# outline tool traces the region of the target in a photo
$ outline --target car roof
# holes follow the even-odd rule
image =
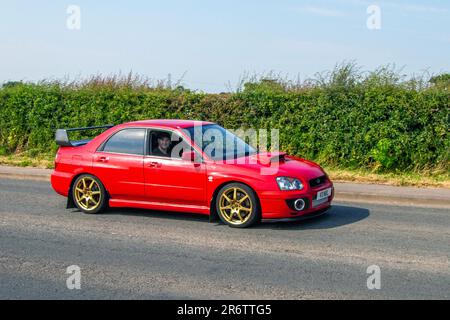
[[[156,126],[172,128],[187,128],[192,127],[195,125],[203,125],[214,124],[211,122],[195,120],[168,119],[153,119],[151,120],[144,120],[125,123],[124,125],[136,126]]]

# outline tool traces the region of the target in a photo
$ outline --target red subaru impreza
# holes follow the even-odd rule
[[[316,163],[279,152],[259,152],[229,131],[214,123],[188,120],[148,120],[126,123],[120,125],[56,130],[56,142],[60,146],[55,161],[55,169],[51,176],[51,183],[56,192],[68,198],[67,207],[76,207],[84,213],[97,213],[108,207],[128,207],[197,213],[219,218],[225,223],[233,227],[247,227],[264,219],[307,218],[323,214],[330,208],[334,193],[333,184],[320,166]],[[102,128],[108,129],[92,140],[70,141],[68,132]]]

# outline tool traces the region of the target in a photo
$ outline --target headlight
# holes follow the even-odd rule
[[[303,189],[303,185],[301,181],[299,179],[287,177],[277,177],[276,180],[281,191],[282,190],[301,190]]]

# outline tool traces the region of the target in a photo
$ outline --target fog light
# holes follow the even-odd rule
[[[297,200],[296,199],[294,203],[294,207],[297,211],[301,211],[305,208],[305,204],[306,205],[304,200],[302,199],[298,199]]]

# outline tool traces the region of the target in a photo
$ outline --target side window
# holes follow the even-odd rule
[[[149,144],[150,155],[175,159],[181,159],[184,150],[190,150],[192,149],[189,144],[184,141],[178,134],[160,130],[152,130],[150,135]]]
[[[111,137],[103,146],[102,151],[107,152],[120,153],[129,154],[144,155],[144,149],[146,129],[125,129],[118,132]]]

